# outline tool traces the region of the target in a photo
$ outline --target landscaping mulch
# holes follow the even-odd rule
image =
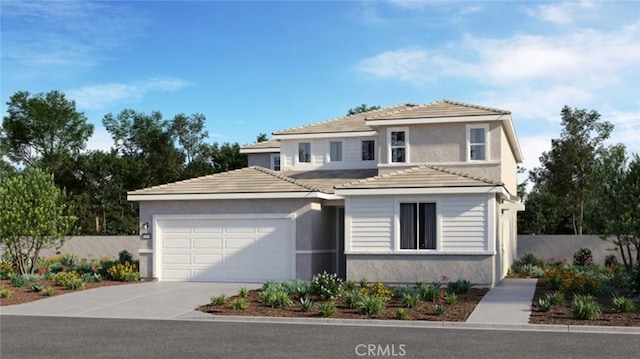
[[[367,319],[396,320],[395,313],[397,308],[405,308],[408,316],[405,320],[445,321],[464,322],[489,289],[483,288],[472,288],[469,293],[458,295],[458,304],[445,305],[447,309],[445,314],[439,315],[434,312],[435,303],[427,303],[423,302],[413,308],[406,308],[402,304],[400,300],[394,298],[386,304],[386,308],[380,313],[371,317],[359,314],[357,310],[348,308],[343,299],[336,300],[336,313],[330,318],[357,319]],[[228,298],[225,304],[217,306],[203,305],[197,309],[203,312],[218,315],[251,316],[319,318],[323,317],[318,312],[318,305],[322,302],[315,302],[312,308],[306,312],[302,311],[298,301],[294,299],[294,305],[286,308],[273,308],[261,303],[258,298],[259,290],[251,290],[247,298],[248,308],[244,310],[232,310],[229,303],[240,296],[233,296]]]
[[[618,313],[613,310],[612,300],[611,296],[605,295],[594,296],[600,304],[601,310],[601,314],[598,319],[591,321],[574,319],[572,315],[571,308],[573,297],[572,295],[566,295],[562,305],[553,306],[548,312],[541,311],[535,306],[539,298],[543,298],[548,293],[553,293],[554,291],[546,287],[540,279],[538,281],[533,301],[532,311],[529,322],[532,324],[549,324],[572,325],[612,326],[619,326],[623,327],[628,326],[640,327],[640,303],[637,304],[634,312],[628,313]]]
[[[16,305],[43,299],[50,297],[44,295],[42,292],[33,292],[30,285],[23,287],[13,287],[10,280],[0,280],[0,287],[11,290],[12,294],[10,298],[0,298],[0,306]],[[84,290],[101,287],[136,283],[134,282],[127,282],[104,280],[100,282],[90,282],[84,284]],[[54,291],[51,297],[76,292],[60,285],[55,282],[47,280],[43,280],[42,282],[45,287],[48,286],[54,288]]]

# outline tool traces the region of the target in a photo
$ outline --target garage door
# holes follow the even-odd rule
[[[160,219],[157,223],[156,234],[157,246],[160,250],[156,257],[158,262],[156,273],[159,280],[174,281],[215,281],[238,282],[259,282],[271,280],[287,280],[293,278],[293,240],[291,232],[292,221],[288,219],[270,219],[259,218],[255,219]]]

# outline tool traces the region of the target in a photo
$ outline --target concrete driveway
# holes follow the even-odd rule
[[[0,314],[15,315],[77,317],[100,318],[155,319],[193,319],[211,316],[193,309],[199,306],[209,303],[211,296],[225,294],[229,296],[237,294],[241,287],[246,287],[250,289],[258,289],[262,284],[224,283],[170,282],[149,282],[143,283],[103,287],[53,297],[24,304],[0,307]]]

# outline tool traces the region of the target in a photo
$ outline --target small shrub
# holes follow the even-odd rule
[[[556,291],[552,293],[547,293],[544,298],[550,301],[552,305],[561,305],[564,301],[564,293],[557,291]]]
[[[335,302],[331,301],[324,303],[318,305],[318,313],[323,317],[330,317],[334,315],[336,311],[336,306]]]
[[[446,292],[444,296],[444,300],[446,304],[452,305],[457,304],[458,300],[457,294],[453,292]]]
[[[239,291],[239,296],[242,298],[247,298],[249,295],[249,289],[245,287],[241,287]]]
[[[454,282],[449,282],[447,286],[447,290],[454,293],[455,294],[465,294],[469,292],[471,288],[471,282],[467,280],[460,279]]]
[[[343,289],[345,292],[349,292],[354,290],[357,289],[358,285],[355,281],[349,280],[348,280],[343,283]]]
[[[311,292],[322,300],[332,300],[338,298],[342,293],[342,287],[343,283],[342,279],[338,277],[335,273],[330,274],[325,271],[321,274],[314,276],[311,283]]]
[[[285,282],[265,282],[262,287],[262,291],[265,292],[269,292],[284,291],[289,292],[289,286],[286,285]]]
[[[30,282],[30,278],[26,275],[16,275],[12,277],[11,277],[10,281],[13,287],[25,287]]]
[[[633,299],[620,296],[614,296],[613,299],[613,310],[617,312],[624,313],[629,313],[634,311],[635,309],[635,303]]]
[[[78,272],[73,271],[69,272],[64,272],[56,273],[50,276],[50,279],[63,286],[68,289],[77,290],[82,289],[84,286],[83,278]]]
[[[306,298],[310,295],[311,291],[311,286],[310,282],[305,282],[305,284],[297,286],[295,289],[295,294],[299,299],[302,298]]]
[[[305,312],[309,311],[312,307],[313,305],[313,301],[309,298],[300,298],[300,300],[299,301],[301,310]]]
[[[360,288],[365,287],[368,285],[368,281],[364,278],[362,278],[359,282],[359,284]]]
[[[604,263],[605,267],[613,269],[614,268],[618,265],[618,261],[616,256],[612,254],[606,256],[605,259]]]
[[[551,300],[547,298],[539,298],[537,304],[538,309],[543,312],[547,312],[548,311],[552,308],[553,304]]]
[[[226,303],[226,299],[227,299],[225,294],[222,294],[218,296],[214,296],[210,297],[210,304],[213,305],[217,306],[218,305],[223,305]]]
[[[429,302],[435,302],[439,299],[441,287],[440,285],[428,284],[422,283],[418,283],[418,289],[422,300]]]
[[[38,292],[42,291],[43,287],[43,284],[41,282],[37,281],[36,281],[32,283],[32,289],[30,289],[34,292]]]
[[[123,263],[118,263],[110,267],[107,271],[109,278],[116,281],[122,281],[126,282],[139,281],[140,279],[140,274],[138,271],[137,267],[129,262]]]
[[[527,253],[516,261],[515,260],[515,264],[520,265],[528,265],[542,267],[544,266],[544,261],[538,258],[534,255],[530,253]]]
[[[573,254],[573,264],[577,266],[584,266],[592,263],[592,252],[590,249],[586,248],[581,248]]]
[[[405,308],[397,308],[395,312],[395,318],[399,320],[403,320],[407,319],[407,313]]]
[[[59,262],[62,266],[68,270],[74,270],[79,263],[79,258],[75,255],[67,253],[66,254],[62,254],[59,258]]]
[[[392,290],[382,283],[378,282],[376,283],[367,283],[364,287],[360,287],[360,291],[366,296],[376,295],[380,297],[385,301],[389,301],[392,298],[393,294]]]
[[[446,313],[446,309],[445,305],[441,304],[436,304],[434,307],[434,313],[438,315],[443,315]]]
[[[125,250],[122,251],[118,253],[118,261],[122,264],[129,262],[129,263],[133,263],[133,256],[129,251]]]
[[[0,279],[9,279],[10,277],[14,275],[14,269],[12,264],[8,261],[0,261]]]
[[[351,309],[356,309],[359,301],[363,298],[363,295],[361,291],[357,290],[352,290],[354,291],[349,292],[344,296],[345,304]]]
[[[574,298],[572,309],[572,314],[575,319],[586,320],[596,320],[601,313],[600,307],[596,300],[593,296],[589,295],[583,295],[577,294]]]
[[[232,310],[244,310],[248,308],[248,304],[246,300],[242,298],[236,298],[238,299],[234,299],[231,303],[230,306]]]
[[[83,277],[83,281],[88,283],[97,282],[101,282],[102,280],[102,276],[98,273],[84,273],[82,279]]]
[[[547,287],[548,287],[553,290],[558,291],[562,286],[562,281],[560,278],[556,277],[550,277],[546,282]]]
[[[74,279],[70,279],[63,285],[68,289],[74,290],[79,290],[84,288],[84,282],[82,278],[72,278]]]
[[[6,288],[2,287],[0,287],[0,298],[9,298],[12,296],[13,292],[10,290]]]
[[[264,291],[259,294],[259,299],[261,302],[274,308],[288,307],[293,305],[293,302],[289,296],[287,291],[281,290],[283,291]]]
[[[54,293],[54,289],[52,287],[48,286],[42,289],[42,294],[45,296],[52,296]]]
[[[375,315],[381,312],[385,307],[386,303],[385,298],[381,296],[376,294],[366,295],[357,303],[358,312],[361,314],[371,316]]]
[[[419,294],[419,290],[415,287],[411,286],[399,286],[394,288],[393,293],[394,297],[399,298],[397,299],[402,299],[404,294],[406,293],[413,294]]]
[[[421,301],[420,294],[418,293],[404,293],[402,297],[402,303],[405,307],[409,308],[413,308],[417,306],[420,302]]]

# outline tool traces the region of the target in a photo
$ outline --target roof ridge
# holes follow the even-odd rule
[[[376,114],[376,115],[370,117],[366,117],[367,120],[382,117],[389,114],[397,114],[411,110],[415,108],[422,108],[426,107],[440,103],[445,103],[460,106],[478,109],[486,111],[497,112],[503,114],[511,114],[511,112],[506,110],[488,107],[486,106],[476,105],[445,99],[440,100],[422,104],[410,104],[408,103],[404,105],[410,105],[410,107],[403,108],[387,113]]]
[[[279,172],[274,171],[260,166],[251,166],[247,168],[257,170],[274,177],[288,182],[302,187],[312,191],[323,192],[322,190],[316,187],[310,185],[302,181],[294,179]]]
[[[379,112],[382,114],[392,113],[391,109],[398,108],[402,106],[412,105],[414,104],[399,104],[365,112],[348,115],[343,116],[330,119],[309,124],[293,127],[271,133],[274,134],[279,134],[290,131],[296,130],[328,123],[341,120],[347,119],[351,117],[361,116],[373,112]],[[382,112],[386,110],[388,112]],[[363,119],[367,117],[365,116]]]
[[[511,112],[510,111],[486,106],[470,104],[462,102],[449,100],[448,99],[444,99],[436,102],[443,102],[451,104],[456,105],[473,108],[483,110],[497,112],[505,114],[511,114]]]

